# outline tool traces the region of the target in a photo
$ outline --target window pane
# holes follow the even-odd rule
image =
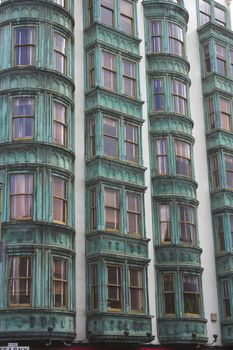
[[[108,278],[107,285],[107,290],[108,294],[107,299],[107,306],[110,308],[117,309],[121,309],[121,282],[122,284],[121,277],[121,267],[117,266],[107,266],[107,280]]]
[[[21,97],[23,98],[14,98],[13,101],[13,138],[14,140],[21,139],[31,139],[33,138],[34,130],[34,98],[27,98]]]
[[[15,31],[15,64],[18,65],[31,65],[35,64],[35,28],[26,27],[22,27],[20,28],[16,28]]]
[[[54,33],[54,56],[55,70],[56,70],[61,73],[64,74],[66,73],[66,39],[61,35],[57,33]]]
[[[54,259],[53,264],[53,306],[58,307],[67,307],[67,261],[62,259]]]
[[[121,30],[130,35],[134,34],[134,16],[133,9],[134,11],[133,4],[131,1],[124,0],[120,0],[120,14],[121,26]]]
[[[21,174],[17,175],[12,175],[11,178],[11,219],[28,219],[32,218],[32,211],[33,179],[33,175],[30,175]]]
[[[128,192],[126,193],[127,203],[127,229],[128,233],[133,234],[141,234],[141,198],[140,194],[136,194],[132,192]]]
[[[225,153],[225,163],[226,175],[227,187],[229,188],[233,188],[233,156],[229,155],[226,155]]]
[[[168,204],[160,204],[159,207],[159,213],[160,227],[160,231],[161,239],[162,243],[170,243],[171,241],[171,226],[170,209],[170,205]]]
[[[112,27],[113,27],[114,23],[114,1],[112,0],[101,0],[101,22]]]
[[[107,52],[103,52],[103,86],[108,89],[115,91],[116,89],[116,59],[115,55],[112,54]]]
[[[215,19],[215,20],[219,25],[226,26],[226,16],[225,11],[217,7],[214,7]]]
[[[125,159],[128,161],[134,162],[138,162],[138,127],[130,124],[125,124]]]
[[[195,241],[195,232],[196,228],[195,219],[195,213],[194,208],[187,206],[179,205],[180,223],[180,241],[191,244],[189,243],[194,243]]]
[[[192,173],[191,165],[191,161],[190,146],[187,142],[177,140],[175,143],[176,155],[176,174],[179,175],[189,177],[191,177]]]
[[[104,120],[104,131],[103,129],[104,135],[104,155],[110,157],[116,158],[118,155],[118,134],[117,125],[118,125],[116,120],[110,119],[105,117]]]
[[[135,268],[131,268],[129,269],[130,299],[130,309],[136,311],[143,312],[144,310],[144,275],[143,270],[139,270]]]
[[[66,110],[65,106],[57,102],[54,102],[54,142],[59,144],[62,145],[66,145],[67,132],[66,121]]]
[[[108,229],[117,231],[119,230],[120,218],[120,194],[118,190],[105,189],[105,228]]]
[[[161,22],[157,21],[153,21],[151,24],[152,28],[152,35],[151,40],[152,52],[153,52],[157,53],[162,52],[162,37],[161,26]]]
[[[31,284],[32,270],[31,257],[24,257],[10,257],[9,260],[9,305],[15,305],[19,304],[24,305],[31,305]]]
[[[66,181],[62,179],[57,177],[53,177],[53,217],[54,221],[57,221],[62,223],[66,223],[67,219],[67,183]]]

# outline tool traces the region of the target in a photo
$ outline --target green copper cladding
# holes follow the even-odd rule
[[[0,177],[3,184],[2,236],[6,243],[6,251],[4,259],[0,264],[1,287],[0,296],[0,341],[25,341],[29,343],[36,341],[48,343],[50,339],[71,342],[75,336],[75,254],[74,205],[74,136],[73,28],[74,24],[73,13],[73,2],[68,0],[65,8],[52,1],[36,0],[32,2],[24,0],[8,1],[1,2],[0,9],[0,113],[1,117],[0,150]],[[62,284],[63,294],[58,292],[56,278],[61,277],[63,267]],[[21,278],[23,283],[18,291],[17,278]],[[58,214],[57,207],[63,206],[63,210]],[[58,188],[65,190],[58,195]]]

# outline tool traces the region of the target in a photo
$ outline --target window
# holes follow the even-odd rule
[[[227,189],[228,188],[233,189],[233,156],[224,154],[225,162],[226,178]]]
[[[219,174],[218,159],[218,155],[216,154],[211,157],[211,164],[213,179],[213,184],[214,190],[217,190],[219,187]]]
[[[60,223],[66,223],[67,221],[67,183],[65,180],[55,176],[53,178],[53,220]]]
[[[215,18],[216,23],[222,26],[226,26],[226,16],[225,11],[215,6],[214,8],[214,12]]]
[[[121,30],[126,33],[130,35],[133,35],[134,33],[134,7],[132,2],[130,1],[124,0],[120,0],[120,20]]]
[[[94,86],[95,88],[95,56],[94,52],[92,52],[88,54],[88,59],[89,75],[89,89],[93,88]]]
[[[103,123],[104,123],[103,127],[104,141],[103,139],[104,145],[104,155],[108,157],[117,158],[118,158],[118,124],[116,120],[108,118],[109,117],[104,117]]]
[[[121,310],[122,306],[122,270],[121,266],[119,266],[107,265],[107,307],[111,309],[116,309]]]
[[[68,285],[67,260],[58,258],[54,258],[53,261],[53,306],[56,307],[64,307],[66,308],[68,304],[68,295],[67,291]]]
[[[13,257],[10,257],[9,260],[9,304],[11,306],[31,306],[31,299],[32,277],[32,264],[31,257],[25,256],[17,256]]]
[[[138,127],[134,125],[130,124],[125,124],[125,160],[131,162],[137,163],[138,161]]]
[[[140,269],[133,267],[129,267],[129,281],[130,301],[130,309],[131,311],[140,312],[144,312],[145,308],[144,297],[144,273],[142,269]]]
[[[126,192],[127,210],[127,232],[131,234],[135,234],[140,235],[142,230],[141,225],[141,196],[142,195],[131,192]]]
[[[93,11],[94,13],[93,8],[93,0],[88,0],[88,25],[92,25],[94,21],[93,16]]]
[[[214,130],[216,127],[215,115],[214,102],[213,98],[210,98],[208,101],[208,112],[209,128],[210,130]]]
[[[200,314],[200,300],[199,281],[198,276],[192,275],[188,275],[184,274],[183,277],[183,283],[184,303],[184,313],[187,314]]]
[[[203,48],[204,50],[204,64],[205,74],[207,75],[211,73],[211,60],[210,56],[209,43],[208,43],[206,44],[205,44]]]
[[[217,72],[218,74],[226,76],[227,72],[226,67],[226,48],[218,44],[216,44],[216,54]]]
[[[114,27],[114,0],[101,0],[101,22],[109,26]]]
[[[91,229],[95,230],[97,228],[96,219],[96,189],[94,188],[95,189],[91,189],[90,194],[90,198],[91,206],[90,214],[91,218],[90,216],[91,224]]]
[[[161,138],[163,139],[156,140],[156,149],[157,171],[158,175],[167,175],[168,173],[168,165],[167,146],[167,139],[165,138]]]
[[[108,231],[109,230],[119,231],[120,225],[120,193],[118,190],[110,189],[105,189],[105,227]]]
[[[223,303],[224,317],[225,319],[231,317],[231,310],[230,299],[229,292],[228,281],[226,280],[224,281],[222,281],[221,284],[222,291]]]
[[[18,140],[33,139],[34,133],[34,98],[25,97],[21,97],[19,98],[14,98],[13,101],[13,140]]]
[[[98,308],[98,268],[97,264],[92,264],[91,267],[91,306],[92,310],[97,310]]]
[[[55,0],[53,1],[63,7],[66,7],[66,0]]]
[[[123,64],[123,93],[127,95],[132,97],[136,97],[136,64],[133,62],[129,60],[125,59],[122,60]]]
[[[177,25],[173,23],[169,23],[168,27],[169,35],[169,52],[172,54],[180,56],[180,57],[184,57],[184,49],[183,36],[183,32],[182,28]]]
[[[180,242],[183,243],[193,244],[194,243],[196,238],[195,239],[196,233],[195,212],[194,208],[191,207],[186,205],[179,205],[179,210],[180,230]]]
[[[89,146],[90,144],[90,157],[93,158],[96,154],[95,137],[95,120],[93,117],[91,120],[90,118],[89,125],[89,135],[90,141]]]
[[[58,33],[54,33],[54,53],[55,71],[56,69],[59,73],[66,74],[67,63],[66,50],[66,38],[65,38],[61,35]]]
[[[220,107],[221,125],[222,129],[229,131],[231,131],[232,127],[231,126],[232,122],[231,121],[231,114],[230,101],[224,98],[220,98]]]
[[[224,251],[225,250],[225,246],[224,231],[223,219],[222,215],[219,215],[215,217],[216,229],[217,236],[218,242],[218,247],[220,251]]]
[[[32,27],[18,27],[20,28],[15,28],[15,49],[14,47],[15,55],[15,65],[19,66],[23,66],[34,65],[35,63],[35,55],[36,33],[36,29]]]
[[[114,91],[118,90],[117,89],[116,72],[116,56],[108,52],[103,52],[103,65],[102,69],[103,73],[103,84],[104,88]]]
[[[165,243],[171,243],[172,237],[171,215],[170,210],[170,205],[168,204],[160,204],[159,207],[159,219],[160,233],[161,243],[167,244]]]
[[[165,315],[173,315],[176,313],[175,308],[175,294],[174,279],[174,275],[172,274],[164,274],[163,277],[163,291],[164,307],[164,311]]]
[[[152,33],[151,42],[152,52],[157,53],[163,52],[162,51],[162,35],[161,22],[159,21],[154,21],[151,23],[152,29]]]
[[[209,2],[208,2],[204,0],[200,0],[199,2],[200,10],[200,24],[203,25],[207,23],[211,20],[211,11]]]
[[[14,175],[11,175],[11,180],[10,203],[10,213],[11,219],[19,220],[32,219],[32,213],[33,191],[33,175],[23,174],[18,174]]]
[[[178,140],[175,141],[176,161],[176,175],[185,176],[191,178],[192,175],[191,158],[190,144],[186,142]]]
[[[55,101],[53,105],[54,107],[54,142],[60,145],[66,146],[67,144],[67,135],[66,108],[63,104],[56,102]]]
[[[164,109],[164,94],[163,79],[155,79],[154,82],[154,103],[155,111],[158,112],[163,111]]]
[[[233,75],[233,50],[230,50],[230,71],[232,77]]]
[[[232,249],[233,247],[233,214],[230,214],[229,217],[230,221],[230,225],[231,239]]]
[[[187,114],[187,95],[186,86],[183,82],[176,80],[172,80],[172,93],[173,107],[173,111],[180,114],[185,115]]]

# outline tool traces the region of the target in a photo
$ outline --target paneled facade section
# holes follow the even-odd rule
[[[150,146],[150,160],[152,192],[153,228],[153,238],[155,257],[157,320],[158,338],[161,344],[188,343],[194,341],[203,344],[207,342],[206,321],[204,311],[202,291],[202,279],[201,254],[202,250],[199,245],[199,238],[197,217],[198,203],[196,192],[197,186],[193,161],[193,151],[194,139],[192,135],[193,124],[189,101],[189,91],[191,82],[189,78],[189,63],[187,59],[186,44],[186,36],[188,17],[183,1],[157,1],[143,0],[146,38],[145,36],[148,107],[148,115]]]
[[[0,139],[1,158],[0,163],[0,179],[3,184],[2,203],[2,238],[5,242],[5,254],[0,266],[1,289],[0,296],[0,340],[5,342],[9,341],[50,342],[51,338],[56,341],[71,342],[75,337],[75,251],[74,204],[74,118],[73,93],[74,89],[73,76],[73,1],[60,2],[54,1],[19,1],[2,1],[0,7],[0,36],[1,40],[0,89],[1,130]]]
[[[151,317],[149,313],[147,267],[149,261],[144,218],[144,195],[145,189],[142,150],[142,129],[143,121],[139,79],[139,65],[140,61],[139,48],[140,41],[137,34],[137,1],[103,1],[83,1],[84,11],[85,81],[86,101],[85,105],[86,141],[86,246],[87,272],[87,337],[92,342],[109,342],[140,343],[152,340]]]
[[[221,324],[222,338],[223,345],[233,345],[232,330],[233,325],[232,306],[232,278],[233,274],[232,267],[232,262],[233,202],[233,137],[232,128],[233,124],[232,115],[232,108],[233,94],[232,89],[233,73],[232,69],[233,65],[233,40],[232,31],[230,30],[229,13],[225,7],[221,6],[215,2],[208,3],[212,14],[210,19],[206,18],[205,23],[202,23],[205,13],[200,15],[200,28],[198,29],[200,44],[200,50],[202,69],[202,81],[205,116],[206,138],[208,158],[212,216],[214,230],[215,252]],[[220,18],[217,14],[221,14]]]

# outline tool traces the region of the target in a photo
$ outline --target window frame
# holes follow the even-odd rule
[[[136,164],[140,163],[139,162],[139,126],[135,124],[133,124],[129,122],[125,122],[124,125],[124,137],[125,161]],[[127,138],[127,127],[129,127],[133,128],[134,131],[132,132],[133,136],[132,139]],[[128,153],[135,155],[133,158],[133,155],[130,159],[127,156]],[[130,152],[127,152],[127,146],[128,144],[130,148]],[[131,149],[132,146],[132,151]]]
[[[183,28],[176,23],[174,22],[170,22],[169,20],[168,25],[168,41],[169,53],[180,57],[183,58],[184,58],[185,54],[184,41],[184,37]],[[173,26],[177,27],[176,28],[175,32],[176,32],[178,27],[179,29],[182,34],[182,40],[178,37],[180,36],[173,36],[171,32],[172,32],[172,29],[169,29]],[[177,43],[179,46],[179,48],[181,48],[181,54],[176,52],[177,48]],[[180,49],[178,50],[179,52],[180,50]]]
[[[176,314],[176,294],[175,281],[175,277],[174,273],[167,272],[162,274],[163,298],[163,304],[164,316],[166,317],[175,316]],[[173,306],[174,312],[170,313],[167,313],[166,310],[166,301],[168,295],[170,298],[170,294],[172,296],[173,300]],[[172,286],[171,290],[166,290],[165,285],[165,277],[172,277]]]
[[[156,157],[156,165],[157,175],[160,176],[165,176],[169,175],[168,155],[168,141],[167,137],[160,137],[162,138],[157,138],[155,139]],[[162,142],[162,146],[161,148],[161,144]],[[165,169],[165,171],[162,170]],[[165,144],[165,148],[164,146]]]
[[[68,259],[62,257],[54,256],[53,259],[53,267],[52,272],[53,270],[52,283],[52,302],[53,308],[66,309],[68,308],[68,290],[69,286],[68,279]],[[55,261],[59,261],[65,263],[65,278],[62,278],[62,276],[59,278],[55,277]],[[64,299],[63,306],[62,303],[59,306],[55,305],[55,296],[56,286],[56,282],[59,282],[60,284],[59,290],[60,288],[63,290],[63,294],[62,294]],[[62,284],[62,289],[61,287]]]
[[[121,208],[121,193],[120,189],[112,188],[114,187],[105,186],[104,189],[104,226],[106,231],[112,232],[119,233],[121,229],[121,219],[122,221],[121,215],[122,217]],[[108,204],[106,201],[106,192],[109,191],[116,193],[113,195],[117,197],[115,199],[114,197],[115,206],[107,205]],[[114,224],[114,228],[107,226],[107,209],[109,209],[114,212],[114,217],[115,221],[110,224]]]
[[[107,262],[106,265],[106,296],[107,310],[111,310],[113,312],[119,312],[123,310],[124,304],[123,298],[124,294],[123,285],[123,266],[120,264]],[[109,283],[109,273],[108,268],[114,268],[118,270],[116,274],[116,283]],[[118,299],[113,299],[109,298],[109,289],[111,288],[115,288],[119,297]],[[109,301],[118,302],[119,302],[119,307],[115,307],[109,306]]]
[[[192,273],[182,273],[182,285],[183,299],[184,315],[187,316],[194,316],[199,317],[201,314],[201,289],[200,280],[200,276]],[[188,312],[185,311],[185,294],[188,295],[194,295],[195,298],[197,303],[196,305],[198,308],[198,313]],[[185,291],[184,286],[184,277],[186,276],[190,278],[191,277],[196,278],[197,282],[197,287],[198,291],[197,292],[191,291]]]
[[[102,70],[102,76],[103,88],[109,91],[117,92],[118,91],[117,76],[117,55],[108,51],[104,50],[102,50],[102,67],[101,72]],[[106,54],[111,56],[113,60],[113,64],[114,68],[111,67],[111,61],[109,66],[105,66],[104,63],[104,55]],[[111,79],[111,86],[113,82],[113,88],[109,87],[105,85],[105,72],[109,74],[110,74]]]
[[[197,225],[196,214],[196,210],[193,206],[182,203],[179,203],[178,206],[179,229],[179,238],[180,244],[191,245],[191,246],[196,244],[197,238]],[[183,207],[183,213],[186,218],[181,218],[181,210]],[[192,220],[190,222],[187,218],[187,216],[191,217]],[[189,212],[186,211],[189,210]],[[190,237],[187,236],[190,235]]]
[[[232,130],[232,108],[230,99],[220,96],[219,97],[220,111],[220,115],[221,129],[224,129],[222,130],[231,132]],[[226,102],[227,108],[224,110],[222,107],[222,103],[220,103],[224,101]],[[227,128],[224,127],[225,123],[226,122],[222,122],[226,119],[225,118],[227,119],[227,123],[229,127]]]
[[[27,95],[23,96],[21,95],[19,96],[14,96],[12,100],[12,140],[18,142],[18,141],[22,141],[33,140],[34,138],[35,132],[34,128],[35,130],[35,96],[30,95],[26,96]],[[16,137],[14,136],[15,132],[15,121],[20,119],[24,119],[26,120],[31,119],[32,121],[32,134],[29,136],[20,137]],[[14,102],[17,100],[27,100],[31,100],[32,111],[33,111],[32,115],[27,114],[17,115],[14,114],[14,108],[15,110]]]
[[[68,180],[56,174],[52,174],[52,189],[53,215],[53,222],[56,223],[64,225],[67,225],[68,223]],[[57,195],[54,194],[54,180],[56,179],[60,181],[63,181],[64,186],[65,185],[64,189],[65,195],[64,197]],[[59,201],[60,204],[61,202],[62,212],[63,212],[62,217],[63,220],[57,220],[55,217],[55,211],[54,213],[55,207],[55,201]]]
[[[159,202],[158,205],[158,210],[159,226],[160,240],[162,245],[170,245],[172,242],[172,212],[171,203],[167,202]],[[168,211],[166,207],[166,214],[168,212],[168,220],[162,220],[165,218],[163,217],[161,207],[165,207],[164,206],[168,207]],[[164,234],[164,229],[162,229],[162,228],[165,223],[165,230],[168,231]],[[167,219],[167,215],[166,215],[166,219]]]
[[[89,154],[90,158],[94,158],[96,155],[96,121],[95,116],[93,116],[88,120],[89,128],[88,126],[89,136]]]
[[[95,86],[95,51],[90,51],[88,54],[88,88],[89,90],[94,88]]]
[[[129,97],[136,99],[137,97],[137,63],[127,58],[122,57],[122,78],[123,94]],[[125,63],[127,62],[133,66],[131,66],[132,70],[132,74],[130,75],[128,75],[125,71]],[[129,82],[131,86],[130,87],[130,93],[128,93],[127,88],[127,82]]]
[[[227,189],[233,189],[233,154],[225,153],[224,154],[224,163],[225,171],[226,185]],[[227,163],[226,159],[227,157],[231,159],[231,161]],[[229,167],[228,169],[227,164],[230,163],[232,164],[232,167]],[[228,179],[230,175],[230,186],[229,183]]]
[[[186,177],[187,178],[191,179],[193,175],[192,164],[192,152],[191,143],[187,142],[186,140],[176,139],[175,140],[175,154],[176,172],[176,176]],[[180,168],[181,167],[176,164],[182,164],[187,169],[187,173],[178,172],[178,168]],[[189,154],[189,158],[185,155],[183,155],[187,153]]]
[[[141,237],[143,233],[142,220],[142,215],[143,209],[142,205],[143,205],[142,199],[142,195],[139,193],[126,190],[125,196],[126,198],[126,213],[127,221],[126,219],[127,225],[127,234],[133,236],[131,237],[139,236]],[[134,224],[136,228],[136,232],[130,231],[130,222],[133,215],[134,220]],[[131,201],[133,197],[135,206],[134,210],[129,208],[130,195],[131,197]]]
[[[217,215],[216,215],[214,219],[215,223],[215,227],[216,231],[217,241],[218,251],[221,252],[225,251],[226,248],[225,243],[225,235],[224,216],[221,214]],[[221,224],[220,222],[221,220]]]
[[[90,225],[91,231],[97,230],[97,191],[96,187],[94,187],[90,189]]]
[[[55,100],[53,100],[53,135],[54,143],[61,146],[66,147],[67,147],[68,143],[68,126],[67,117],[68,113],[67,111],[68,107],[66,105],[59,101]],[[64,109],[64,122],[60,121],[61,120],[56,119],[56,110],[55,105],[58,105],[63,107]],[[60,126],[62,128],[64,140],[65,141],[61,142],[56,141],[55,136],[56,126]]]
[[[157,113],[165,111],[165,98],[164,83],[164,78],[160,77],[157,77],[153,79],[153,94],[154,108],[154,112]],[[160,102],[158,99],[159,104],[159,108],[157,110],[157,105],[156,101],[157,97],[161,98],[162,104],[160,108]],[[155,82],[159,82],[159,86],[157,89],[155,84],[158,84]]]
[[[153,20],[150,22],[151,30],[151,52],[155,54],[159,54],[163,52],[163,40],[162,25],[162,21],[160,20]],[[154,33],[154,29],[153,31],[154,25],[156,23],[158,23],[159,31],[158,33]],[[157,38],[159,42],[159,50],[154,50],[154,49],[157,45]]]
[[[199,0],[199,12],[200,24],[201,26],[206,24],[210,22],[211,20],[211,6],[209,2],[210,1],[203,0]],[[202,1],[209,5],[209,13],[207,13],[203,11],[202,12],[201,5],[201,1]],[[203,15],[209,18],[209,20],[203,23],[202,20],[202,15]]]
[[[230,300],[229,291],[229,281],[227,280],[223,280],[219,283],[221,284],[222,300],[223,312],[223,317],[225,320],[231,318],[232,316],[231,304]],[[231,312],[228,314],[229,310]]]
[[[171,79],[172,91],[171,90],[172,104],[172,112],[181,115],[187,116],[188,112],[188,97],[187,84],[180,80],[176,79]],[[184,95],[180,94],[178,90],[179,90],[182,85],[182,89],[180,90],[184,90]],[[177,110],[177,106],[178,104],[178,108]],[[178,82],[178,86],[177,84]],[[184,107],[184,111],[183,109]]]
[[[91,288],[91,310],[96,311],[98,310],[99,306],[99,285],[98,281],[99,281],[98,277],[99,273],[98,268],[98,264],[96,263],[92,263],[90,266],[90,270]]]
[[[119,159],[119,122],[117,119],[110,116],[106,114],[104,114],[103,117],[103,153],[105,157],[115,159]],[[105,125],[108,125],[104,122],[108,120],[109,121],[111,121],[116,124],[115,125],[114,129],[115,131],[115,135],[108,133],[105,130]],[[111,144],[113,141],[114,147],[116,152],[115,155],[111,155],[107,153],[107,152],[109,148],[108,146],[105,150],[105,142],[108,142],[105,140],[111,140]]]
[[[115,2],[116,1],[112,0],[112,8],[107,5],[108,4],[103,4],[102,1],[104,0],[100,0],[100,17],[101,23],[108,26],[112,28],[115,28]],[[112,24],[110,24],[103,22],[102,17],[102,9],[109,10],[107,11],[111,12],[111,14]]]
[[[134,313],[138,313],[142,314],[145,313],[145,279],[144,268],[142,267],[137,266],[129,265],[128,270],[128,277],[129,285],[128,283],[129,293],[129,306],[130,312]],[[142,307],[137,308],[137,309],[132,307],[132,294],[137,294],[137,299],[138,304]],[[131,279],[131,271],[137,271],[138,278],[137,283],[138,284],[133,285]],[[142,276],[138,277],[140,273],[141,275]]]
[[[213,190],[215,191],[219,190],[220,186],[220,170],[221,168],[219,166],[219,157],[218,153],[214,153],[216,154],[212,154],[210,160],[211,169],[212,179]]]
[[[68,40],[66,36],[58,31],[54,30],[53,33],[53,44],[54,62],[54,70],[59,73],[65,75],[67,75],[67,48]],[[65,42],[64,49],[65,47],[64,52],[60,51],[56,46],[55,43],[55,39],[56,35],[59,36],[64,39],[64,44]],[[60,70],[57,68],[56,59],[57,56],[62,58],[61,62],[61,64],[63,60],[62,69],[63,70]]]
[[[119,14],[120,30],[128,35],[134,36],[135,34],[135,19],[134,6],[134,2],[130,0],[120,0],[119,5]],[[123,2],[123,1],[127,3],[131,4],[132,8],[132,17],[131,17],[127,14],[123,13],[121,7],[121,2]],[[122,16],[125,19],[129,20],[131,23],[130,28],[131,26],[131,30],[132,31],[128,32],[122,29],[123,25],[122,24]]]
[[[223,76],[227,77],[228,76],[227,61],[227,48],[219,43],[217,42],[215,42],[215,50],[216,68],[216,73]],[[221,72],[221,65],[219,68],[219,64],[223,64],[224,69],[224,73]],[[224,51],[224,55],[221,54],[219,50],[218,52],[218,46],[222,50]]]
[[[22,26],[14,26],[14,66],[19,67],[35,66],[36,64],[36,53],[37,35],[37,26],[35,25],[26,25]],[[28,64],[17,64],[17,59],[16,61],[17,53],[16,55],[17,48],[21,48],[24,47],[28,47],[32,48],[33,52],[33,62]],[[33,35],[34,43],[21,44],[17,44],[16,41],[16,33],[18,29],[29,29],[33,30]]]
[[[26,221],[33,220],[34,205],[33,200],[34,202],[34,174],[31,172],[25,173],[27,172],[22,172],[24,173],[11,173],[10,176],[10,221]],[[25,196],[30,198],[29,201],[32,204],[29,204],[29,211],[31,215],[21,217],[15,216],[17,217],[13,217],[12,212],[12,205],[15,203],[12,203],[12,198],[16,197],[17,198],[19,196]],[[30,193],[24,192],[16,193],[12,193],[12,185],[13,185],[12,181],[13,177],[17,177],[18,176],[25,176],[30,177],[28,186],[30,187],[31,185],[32,189],[32,192]],[[15,183],[15,187],[17,187],[17,183]],[[28,209],[28,207],[26,210],[27,213]],[[31,184],[30,186],[30,182],[31,180]]]

